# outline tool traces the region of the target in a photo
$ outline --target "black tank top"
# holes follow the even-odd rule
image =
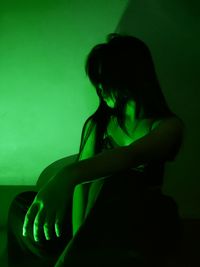
[[[129,171],[133,170],[138,172],[143,175],[145,182],[145,184],[149,187],[162,187],[163,183],[164,174],[165,166],[165,162],[161,161],[162,162],[158,162],[149,164],[143,164],[133,168],[129,168],[131,169],[127,171]],[[102,151],[106,150],[111,149],[118,146],[111,136],[108,135],[107,130],[104,135]]]

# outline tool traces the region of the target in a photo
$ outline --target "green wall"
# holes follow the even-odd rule
[[[98,98],[85,73],[84,66],[86,55],[96,43],[105,41],[105,36],[110,32],[114,31],[128,1],[112,0],[107,1],[99,0],[83,1],[79,0],[73,1],[34,1],[13,0],[1,3],[0,12],[1,21],[0,40],[0,120],[1,124],[0,139],[0,185],[34,185],[39,175],[43,169],[57,159],[78,153],[82,128],[86,118],[94,112],[98,105]]]
[[[95,44],[105,41],[105,37],[108,33],[116,31],[134,35],[144,40],[149,46],[152,52],[160,82],[164,93],[171,107],[184,121],[186,126],[185,141],[181,151],[174,163],[169,163],[166,170],[164,191],[175,198],[184,217],[200,217],[200,196],[199,153],[200,144],[199,139],[200,130],[199,123],[199,84],[200,40],[199,36],[200,20],[197,11],[200,7],[199,1],[173,1],[152,0],[141,1],[103,0],[33,1],[11,1],[0,4],[0,94],[0,120],[1,124],[0,139],[0,185],[34,185],[39,175],[46,166],[59,159],[77,153],[79,148],[82,126],[87,117],[95,111],[98,105],[98,99],[84,72],[84,64],[86,55]]]

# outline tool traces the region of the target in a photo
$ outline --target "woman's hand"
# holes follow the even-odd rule
[[[32,229],[33,236],[35,241],[41,241],[43,236],[45,235],[46,240],[49,240],[55,237],[55,236],[60,237],[61,233],[61,226],[63,225],[67,209],[72,199],[75,186],[71,181],[70,177],[55,177],[50,180],[40,189],[33,202],[29,208],[27,212],[24,220],[23,229],[23,236],[27,236],[28,230]]]

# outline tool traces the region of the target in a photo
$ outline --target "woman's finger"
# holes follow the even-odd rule
[[[40,207],[34,221],[33,226],[33,236],[35,241],[37,242],[41,241],[43,233],[43,224],[45,216],[45,212],[44,208],[40,206]]]
[[[61,208],[60,206],[59,211],[58,209],[56,213],[55,224],[55,232],[57,237],[60,237],[61,235],[62,228],[63,226],[66,213],[66,208],[64,207]]]
[[[34,220],[39,208],[37,203],[33,203],[29,208],[25,216],[23,225],[22,230],[23,231],[22,234],[23,236],[27,236],[29,228],[30,230],[31,228],[31,232],[32,234],[32,229]]]
[[[44,233],[46,240],[50,240],[54,238],[55,237],[54,228],[55,218],[55,214],[53,213],[48,213],[47,211],[47,214],[45,218],[45,221],[43,227]]]

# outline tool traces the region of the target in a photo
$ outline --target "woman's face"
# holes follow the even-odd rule
[[[112,97],[108,96],[105,94],[104,93],[101,85],[100,84],[99,88],[101,92],[103,98],[106,103],[110,108],[114,108],[116,103],[116,100],[113,94],[112,93]]]
[[[115,106],[115,104],[116,102],[114,97],[110,98],[112,97],[105,97],[104,100],[106,103],[110,108],[114,108]]]

